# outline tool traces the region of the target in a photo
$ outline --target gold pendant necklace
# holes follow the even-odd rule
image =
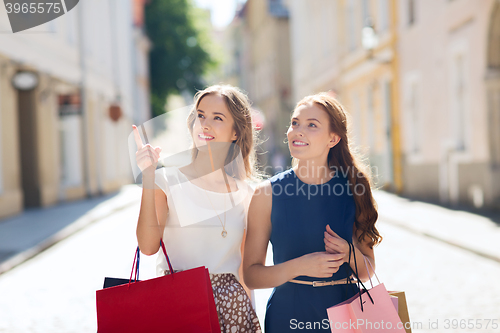
[[[206,196],[209,201],[212,208],[215,212],[221,224],[223,231],[222,229],[221,236],[224,238],[226,238],[227,234],[227,232],[225,228],[226,224],[226,208],[225,203],[226,199],[224,194],[224,221],[223,223],[219,215],[214,207],[206,190],[202,187],[201,188],[205,193]],[[193,166],[197,174],[199,174],[199,173],[196,168],[193,160]],[[227,183],[228,190],[228,192],[230,188],[229,187]],[[201,179],[202,177],[200,176],[199,178]],[[222,172],[224,172],[223,169]]]

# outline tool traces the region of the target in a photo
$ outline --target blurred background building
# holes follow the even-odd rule
[[[397,80],[396,37],[394,19],[394,7],[396,3],[388,0],[366,1],[339,0],[335,1],[321,0],[308,4],[299,0],[288,0],[291,16],[293,75],[293,88],[295,102],[305,96],[323,91],[328,91],[342,102],[350,113],[352,122],[352,138],[369,159],[375,182],[380,186],[402,186],[399,177],[400,169],[394,170],[393,164],[399,156],[394,156],[393,151],[398,142],[393,136],[398,127],[391,120],[395,117],[397,108],[393,108],[395,95],[393,82]],[[365,28],[371,29],[369,37]],[[375,25],[377,36],[373,36]]]
[[[399,21],[398,26],[400,61],[400,101],[403,148],[403,176],[404,192],[419,197],[429,198],[453,205],[464,203],[478,207],[496,205],[500,203],[499,151],[500,109],[498,88],[493,88],[498,80],[497,70],[500,63],[499,44],[499,2],[495,0],[485,0],[479,1],[459,0],[430,2],[428,1],[403,1],[398,10]]]
[[[150,143],[162,145],[162,157],[181,151],[187,131],[185,115],[196,91],[213,84],[234,84],[247,92],[254,108],[254,122],[265,142],[257,148],[264,171],[271,175],[291,166],[286,133],[295,104],[310,93],[327,92],[341,101],[351,119],[350,137],[370,166],[376,186],[417,201],[375,190],[379,216],[376,226],[385,239],[377,249],[377,266],[395,289],[405,290],[414,331],[435,333],[438,322],[476,320],[476,326],[492,333],[498,313],[500,288],[498,284],[477,283],[500,276],[499,214],[486,209],[500,208],[500,0],[80,0],[75,8],[54,20],[13,35],[4,6],[0,5],[0,332],[96,332],[95,290],[101,288],[102,276],[129,276],[131,250],[137,246],[136,230],[141,188],[121,185],[134,183],[130,161],[134,162],[135,145],[127,146],[132,124],[140,125],[157,116],[165,116],[148,128]],[[255,290],[256,312],[262,321],[272,289]],[[156,256],[142,256],[141,279],[154,277]],[[444,280],[443,276],[451,275],[450,267],[460,266],[473,271]],[[457,209],[445,209],[419,201],[430,201]],[[271,248],[265,263],[273,264]],[[421,301],[432,297],[432,305]]]
[[[144,32],[144,0],[87,0],[80,2],[77,7],[55,20],[24,32],[11,34],[5,7],[0,7],[0,112],[0,218],[21,212],[24,208],[47,206],[61,201],[78,199],[114,191],[131,180],[127,143],[127,139],[132,123],[141,123],[150,118],[148,66],[149,41]],[[32,81],[31,87],[25,86]]]
[[[141,124],[155,115],[165,112],[165,98],[180,93],[188,103],[196,90],[211,84],[226,83],[238,86],[247,92],[260,119],[262,144],[259,149],[259,159],[268,174],[279,172],[291,164],[285,135],[295,103],[306,95],[327,91],[343,103],[351,119],[351,138],[369,163],[376,186],[417,199],[432,201],[451,206],[500,207],[500,0],[232,0],[237,10],[230,24],[222,28],[205,24],[210,18],[206,10],[189,12],[188,1],[136,0],[86,0],[60,18],[26,32],[0,34],[0,217],[16,214],[24,209],[111,192],[132,180],[126,143],[131,123]],[[0,13],[0,30],[8,31],[6,11],[2,6]],[[22,82],[34,77],[38,79],[33,89],[22,90]],[[209,3],[216,6],[220,1],[196,0],[196,4]],[[216,47],[222,55],[220,59],[212,54]]]
[[[233,21],[224,31],[223,46],[225,57],[222,81],[231,84],[236,85],[245,90],[252,101],[255,111],[262,115],[265,121],[261,137],[265,139],[259,149],[259,160],[263,165],[271,167],[267,172],[271,174],[273,170],[283,170],[287,162],[285,156],[289,155],[287,146],[284,142],[286,130],[289,124],[289,117],[290,111],[293,107],[292,101],[290,35],[289,11],[282,0],[247,0],[238,10]]]
[[[255,106],[265,114],[267,121],[262,134],[267,140],[268,164],[289,164],[288,149],[283,142],[290,115],[295,103],[308,94],[328,91],[344,104],[352,119],[352,138],[368,159],[377,186],[418,199],[438,202],[452,206],[463,205],[474,207],[500,207],[500,0],[442,0],[434,1],[412,0],[282,0],[247,0],[226,30],[225,47],[231,59],[227,62],[226,80],[246,89]],[[272,158],[277,151],[286,158]]]

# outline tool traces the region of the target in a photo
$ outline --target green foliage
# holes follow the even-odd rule
[[[196,90],[204,88],[203,76],[206,72],[216,66],[217,62],[211,54],[210,25],[207,13],[193,5],[190,0],[151,0],[146,4],[145,13],[147,34],[153,45],[150,54],[151,101],[154,117],[165,112],[164,106],[167,97],[172,94],[177,94],[184,90],[194,93]]]

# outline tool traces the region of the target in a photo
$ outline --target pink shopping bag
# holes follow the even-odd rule
[[[398,315],[391,297],[383,284],[379,284],[367,292],[362,293],[361,297],[357,294],[349,299],[327,309],[328,316],[332,333],[379,333],[384,332],[405,333],[404,327]]]
[[[406,333],[404,326],[399,317],[396,306],[388,292],[383,284],[379,284],[369,290],[366,288],[359,278],[357,267],[355,272],[349,265],[351,271],[357,281],[358,286],[362,287],[358,293],[349,299],[327,309],[328,316],[331,330],[334,333],[379,333],[383,332]],[[356,263],[355,249],[353,244],[349,242],[349,264],[350,264],[351,253],[353,253],[354,259],[354,263]]]

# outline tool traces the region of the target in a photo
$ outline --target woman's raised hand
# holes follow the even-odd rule
[[[137,146],[136,159],[137,164],[142,173],[154,173],[156,169],[159,159],[159,155],[161,151],[161,147],[153,147],[149,144],[144,145],[140,136],[138,129],[135,125],[132,124],[135,141]]]
[[[348,262],[349,260],[348,255],[349,257],[349,245],[346,240],[337,235],[330,227],[331,226],[327,225],[324,235],[325,248],[326,252],[334,254],[338,254],[342,255],[341,262]]]
[[[313,253],[307,254],[298,258],[299,259],[300,275],[311,276],[309,277],[326,278],[331,277],[335,273],[336,273],[343,262],[341,260],[342,256],[339,254],[334,254],[323,252],[315,252]]]

